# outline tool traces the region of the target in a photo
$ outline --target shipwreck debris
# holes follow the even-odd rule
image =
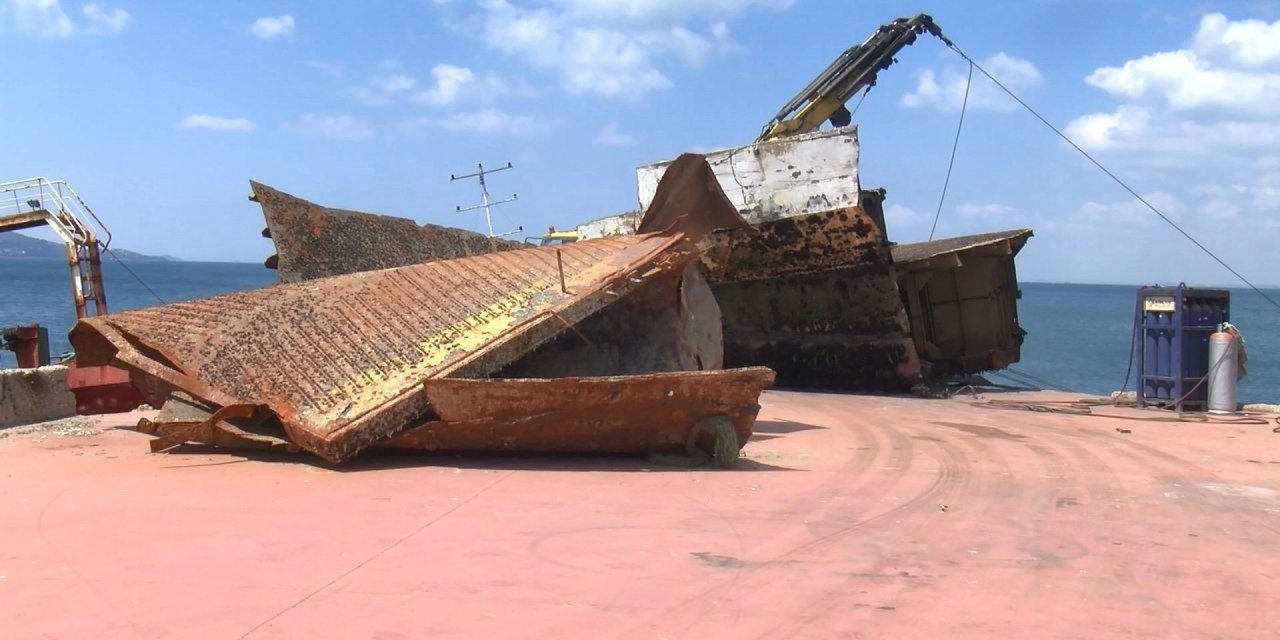
[[[931,378],[959,376],[1001,369],[1019,361],[1025,332],[1018,323],[1017,304],[1019,292],[1014,258],[1033,234],[1029,229],[1017,229],[924,242],[896,245],[892,249],[893,261],[910,319],[913,340]]]
[[[707,162],[730,204],[751,224],[754,232],[720,231],[712,236],[700,262],[719,304],[723,321],[726,367],[767,366],[776,371],[779,387],[849,390],[900,390],[920,382],[921,367],[896,276],[881,207],[884,191],[863,191],[859,186],[857,128],[845,127],[711,152]],[[657,186],[671,165],[667,161],[637,168],[638,199],[646,209],[657,201]]]
[[[658,233],[609,238],[554,247],[521,249],[341,275],[81,320],[69,335],[82,363],[120,365],[189,395],[208,415],[145,426],[158,437],[157,450],[190,440],[224,445],[295,446],[337,463],[411,426],[436,423],[444,418],[420,385],[446,378],[482,378],[521,368],[560,376],[636,374],[719,367],[720,329],[717,315],[706,311],[710,295],[698,298],[700,276],[687,274],[707,233],[725,225],[742,224],[731,208],[684,216],[658,207],[654,215],[677,222]],[[717,189],[714,179],[700,156],[687,156],[673,164],[670,177],[677,189]],[[740,422],[755,409],[725,410],[705,397],[702,411],[682,410],[695,420],[721,412]],[[625,329],[655,339],[639,348],[621,346]],[[741,373],[759,382],[747,386],[751,406],[765,383],[763,371]],[[571,357],[527,359],[545,345]],[[608,384],[642,388],[645,381],[620,378]],[[670,205],[706,199],[673,197]],[[654,434],[667,434],[665,425],[648,425]]]
[[[714,371],[662,373],[615,377],[480,380],[434,379],[424,382],[424,393],[438,418],[390,437],[379,446],[431,451],[523,451],[627,453],[702,453],[726,458],[725,446],[731,446],[735,455],[751,435],[761,391],[774,381],[773,371],[760,367]],[[726,434],[709,427],[696,428],[699,423],[716,416],[728,417],[733,429]],[[721,439],[732,437],[731,445]]]
[[[480,377],[506,365],[565,330],[564,322],[577,323],[612,301],[603,291],[632,292],[641,273],[679,269],[693,256],[686,240],[680,235],[615,238],[563,247],[566,275],[573,295],[561,293],[553,248],[535,248],[333,277],[81,320],[70,333],[80,361],[91,364],[114,362],[143,372],[220,407],[251,404],[269,407],[280,419],[291,440],[331,461],[341,461],[372,442],[427,414],[428,407],[415,386],[428,377]]]
[[[716,232],[700,261],[719,304],[723,317],[726,367],[761,365],[775,369],[781,387],[847,390],[901,390],[920,387],[926,380],[1004,368],[1018,361],[1024,331],[1017,323],[1017,282],[1013,259],[1032,233],[1027,229],[901,245],[891,243],[883,212],[884,189],[862,190],[858,176],[859,150],[856,127],[849,126],[765,141],[708,153],[708,162],[725,195],[757,233]],[[670,164],[663,162],[637,168],[638,195],[642,206],[655,201],[656,185]],[[598,220],[578,228],[585,236],[628,229],[629,216]]]
[[[754,235],[717,234],[703,261],[723,318],[726,367],[767,366],[777,371],[780,387],[856,390],[893,390],[908,386],[921,377],[920,365],[883,232],[864,208],[857,206],[758,223]]]
[[[252,199],[261,205],[266,224],[262,234],[273,241],[277,253],[266,259],[265,266],[277,270],[278,282],[285,283],[408,265],[429,261],[473,256],[525,247],[522,243],[484,235],[466,230],[429,224],[419,225],[412,219],[324,207],[251,180]]]

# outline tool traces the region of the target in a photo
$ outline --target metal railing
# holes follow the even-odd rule
[[[0,219],[43,210],[52,214],[47,221],[57,235],[65,242],[72,244],[81,243],[91,238],[97,239],[104,249],[111,243],[111,233],[75,190],[64,180],[50,180],[41,176],[15,181],[0,183]]]
[[[108,313],[101,269],[101,252],[106,249],[111,239],[111,233],[72,187],[64,181],[54,181],[41,177],[0,183],[0,231],[28,228],[42,224],[48,224],[65,245],[77,318],[90,316],[89,302],[93,303],[93,316]]]

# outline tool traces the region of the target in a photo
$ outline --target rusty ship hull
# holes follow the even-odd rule
[[[616,434],[623,433],[650,450],[707,417],[728,418],[747,438],[758,392],[773,379],[768,370],[716,373],[722,364],[721,325],[713,294],[694,265],[711,230],[747,226],[723,195],[702,156],[688,154],[677,161],[657,189],[664,204],[651,208],[652,232],[580,242],[560,247],[529,247],[437,261],[406,245],[341,263],[326,259],[300,238],[297,254],[328,275],[265,288],[79,320],[69,336],[84,363],[120,365],[153,382],[157,397],[182,392],[199,414],[145,425],[157,452],[188,442],[306,450],[334,464],[420,425],[418,446],[435,449],[440,431],[460,431],[461,442],[480,442],[486,433],[519,431],[521,448],[618,449]],[[554,410],[537,408],[536,398],[507,395],[505,403],[464,414],[450,398],[469,392],[475,400],[498,389],[538,389],[548,384],[550,400],[576,399]],[[392,264],[418,256],[415,264],[331,275],[373,260]],[[493,377],[569,379],[512,381],[493,386],[443,380]],[[284,197],[253,183],[264,210]],[[669,399],[646,411],[645,392],[657,389]],[[625,376],[594,383],[597,376]],[[331,220],[332,211],[311,221]]]
[[[714,433],[708,420],[721,415],[732,425],[732,446],[736,451],[747,443],[760,406],[756,403],[763,389],[773,383],[773,372],[764,367],[712,371],[659,373],[644,375],[578,378],[469,380],[443,379],[424,382],[424,392],[438,418],[400,433],[381,443],[385,447],[426,451],[526,451],[530,452],[714,454],[717,438],[729,437],[729,432]]]
[[[707,153],[707,160],[727,197],[753,227],[753,232],[719,232],[711,237],[714,246],[703,254],[702,263],[722,311],[726,366],[762,365],[776,370],[780,388],[902,391],[939,379],[1003,368],[1018,361],[1024,330],[1017,324],[1017,284],[1013,260],[1032,232],[1023,230],[900,245],[892,242],[883,212],[884,190],[863,190],[858,179],[859,148],[856,127],[843,127]],[[638,197],[646,207],[670,163],[662,162],[637,168]],[[578,228],[585,238],[626,228],[625,216],[593,222]]]

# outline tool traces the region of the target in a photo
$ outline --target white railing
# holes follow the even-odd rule
[[[91,236],[101,242],[104,248],[109,245],[111,236],[109,231],[72,187],[66,181],[35,177],[0,184],[0,218],[38,211],[47,211],[52,215],[48,222],[63,241],[72,244],[82,242]]]

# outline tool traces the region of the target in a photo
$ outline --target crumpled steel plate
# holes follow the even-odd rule
[[[197,431],[231,418],[254,421],[274,416],[290,441],[333,462],[344,460],[371,443],[408,426],[432,419],[429,405],[416,386],[425,380],[443,377],[483,377],[505,367],[568,329],[587,339],[574,325],[654,281],[680,282],[678,275],[697,257],[697,245],[711,229],[741,221],[732,210],[720,208],[689,215],[683,230],[672,211],[656,211],[661,219],[677,221],[654,234],[605,238],[553,247],[523,249],[318,279],[82,320],[69,335],[82,364],[116,364],[146,374],[217,409],[208,425],[192,427]],[[681,196],[681,190],[719,188],[701,156],[687,156],[668,171],[672,207],[708,198]],[[178,431],[165,441],[180,442],[185,431]]]
[[[429,261],[464,257],[527,247],[523,243],[487,236],[466,230],[429,224],[419,225],[412,219],[325,207],[291,195],[251,180],[252,199],[261,205],[266,224],[263,234],[274,242],[277,253],[266,260],[266,266],[277,269],[279,282],[286,283],[344,274],[410,265]]]
[[[81,320],[69,336],[82,364],[118,363],[141,371],[217,406],[254,405],[274,411],[292,441],[334,462],[428,414],[425,401],[416,388],[424,379],[443,376],[476,377],[500,368],[658,274],[682,269],[693,257],[691,244],[680,235],[609,238],[554,247],[527,249],[314,280]]]
[[[764,222],[754,226],[755,233],[720,232],[712,235],[701,260],[723,315],[725,366],[766,365],[777,372],[779,386],[794,388],[854,390],[901,390],[921,380],[920,365],[883,228],[878,225],[874,215],[861,207],[849,207]]]
[[[726,416],[733,425],[739,449],[750,439],[762,390],[773,382],[774,373],[765,367],[739,369],[578,378],[469,380],[457,379],[434,379],[424,382],[424,393],[438,420],[404,431],[379,444],[391,447],[435,451],[536,451],[638,453],[680,453],[693,448],[710,453],[712,434],[690,434],[699,422],[711,416]]]

